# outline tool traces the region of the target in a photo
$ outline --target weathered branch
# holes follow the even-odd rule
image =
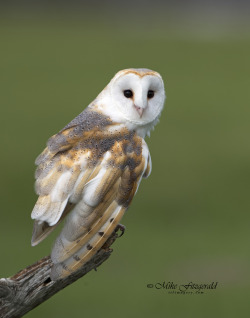
[[[49,256],[45,257],[34,264],[22,270],[10,278],[4,278],[0,279],[0,318],[15,318],[22,317],[23,315],[42,303],[61,290],[74,282],[86,274],[93,269],[95,269],[108,259],[112,252],[111,246],[118,236],[115,230],[104,245],[91,260],[75,273],[62,279],[55,281],[51,281],[50,276],[50,271],[52,266],[52,262]]]

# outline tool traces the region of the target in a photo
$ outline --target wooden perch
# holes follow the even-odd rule
[[[67,286],[71,284],[86,274],[93,269],[95,269],[108,259],[112,252],[111,246],[118,237],[117,228],[103,246],[94,257],[75,273],[67,277],[55,281],[51,281],[50,274],[52,263],[50,256],[45,257],[34,264],[22,270],[10,278],[4,278],[0,279],[0,318],[16,318],[21,317],[33,309]]]

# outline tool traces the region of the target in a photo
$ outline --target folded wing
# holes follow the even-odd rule
[[[102,246],[116,227],[136,192],[142,177],[148,175],[150,171],[150,157],[147,146],[144,141],[134,133],[129,132],[126,128],[117,125],[116,129],[109,129],[111,125],[106,118],[102,120],[106,122],[84,130],[82,123],[74,122],[49,140],[48,146],[36,161],[38,168],[36,174],[36,191],[40,195],[32,213],[32,218],[35,219],[32,240],[32,245],[39,244],[66,215],[66,221],[62,231],[54,244],[51,257],[54,264],[51,275],[53,280],[70,274],[75,271],[90,259]],[[98,120],[102,116],[98,114]]]

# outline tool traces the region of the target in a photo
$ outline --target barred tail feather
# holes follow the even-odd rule
[[[115,229],[119,223],[126,210],[123,206],[118,206],[108,219],[99,230],[88,242],[69,258],[62,262],[57,264],[54,264],[51,271],[51,279],[55,281],[56,280],[67,276],[71,274],[76,271],[91,259],[100,249]]]
[[[53,263],[61,263],[72,255],[89,241],[91,237],[97,233],[102,226],[108,219],[117,207],[118,205],[114,199],[115,195],[120,183],[120,180],[118,180],[113,188],[106,194],[105,198],[98,206],[94,208],[89,206],[82,201],[77,204],[69,217],[66,221],[63,229],[60,235],[56,240],[51,255]]]

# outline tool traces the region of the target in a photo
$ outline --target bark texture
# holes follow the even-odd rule
[[[16,318],[21,317],[34,308],[42,303],[67,286],[71,284],[86,274],[93,269],[95,269],[108,259],[112,252],[111,246],[118,237],[117,231],[115,231],[93,258],[75,273],[62,279],[55,281],[51,281],[50,274],[52,263],[50,256],[45,257],[38,261],[34,264],[22,270],[10,278],[4,278],[0,279],[0,318]]]

